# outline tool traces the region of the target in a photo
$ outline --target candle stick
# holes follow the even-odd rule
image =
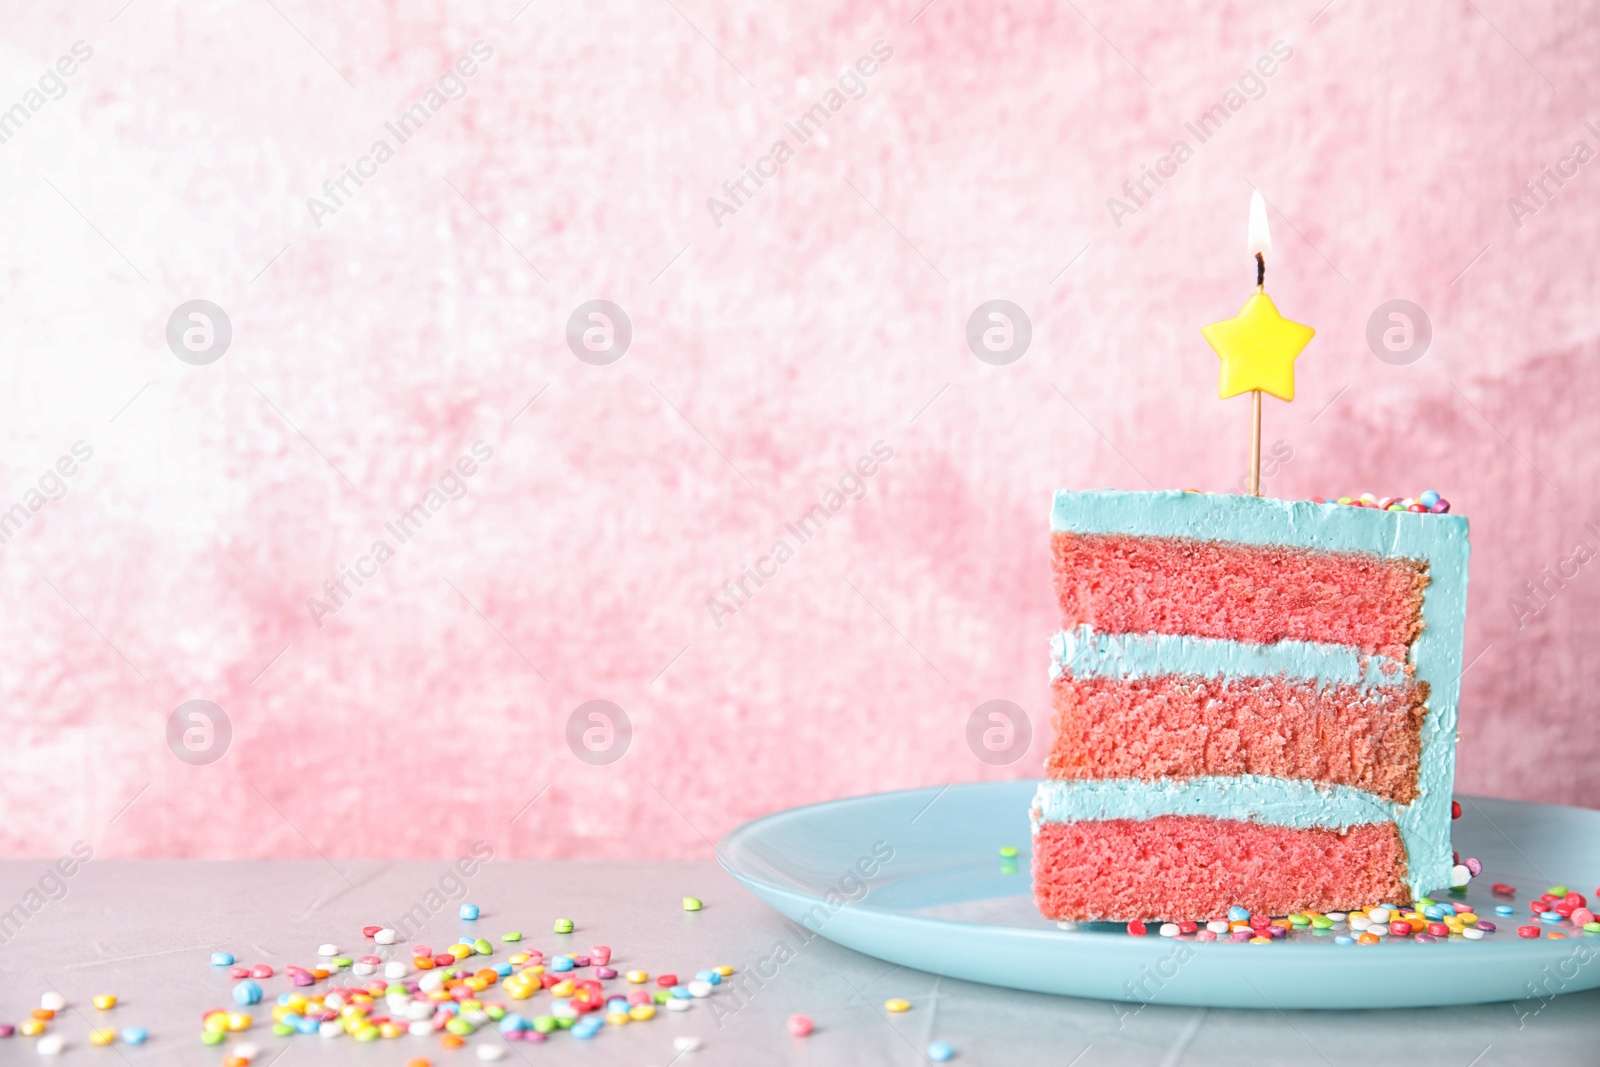
[[[1252,406],[1248,488],[1251,495],[1260,496],[1260,449],[1263,391],[1286,401],[1294,400],[1294,361],[1316,333],[1311,327],[1283,318],[1264,291],[1265,256],[1272,251],[1264,200],[1258,190],[1252,194],[1247,248],[1257,261],[1257,289],[1236,317],[1202,327],[1202,333],[1221,361],[1218,394],[1224,400],[1248,391],[1252,394]]]

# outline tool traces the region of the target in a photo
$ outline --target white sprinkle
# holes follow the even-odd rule
[[[1383,907],[1371,908],[1367,913],[1367,918],[1373,923],[1378,924],[1387,923],[1391,917],[1391,913],[1390,909]]]
[[[1159,935],[1163,937],[1175,937],[1179,932],[1179,927],[1174,923],[1163,923],[1159,928]]]
[[[690,1010],[693,1005],[693,1000],[674,997],[667,1001],[666,1005],[667,1011],[678,1012],[682,1012]]]
[[[1347,916],[1346,912],[1325,912],[1325,917],[1334,922],[1341,922],[1346,920]]]
[[[1450,883],[1452,888],[1457,888],[1465,886],[1471,881],[1472,877],[1470,870],[1464,865],[1457,865],[1452,868]]]
[[[340,1036],[345,1032],[341,1024],[335,1021],[324,1021],[319,1026],[319,1035],[324,1038],[336,1038]]]
[[[64,1050],[64,1040],[60,1035],[48,1034],[39,1038],[36,1044],[36,1050],[39,1055],[58,1055]]]
[[[322,957],[331,957],[339,955],[339,948],[330,942],[319,947],[318,955]]]
[[[41,1007],[47,1010],[58,1012],[63,1010],[67,1004],[65,998],[58,992],[51,991],[41,995],[40,1000]]]
[[[711,995],[713,987],[709,982],[702,980],[692,980],[687,984],[687,988],[693,998],[698,999],[703,999]]]
[[[385,964],[384,971],[385,978],[394,979],[403,978],[407,973],[407,967],[402,961],[394,960]]]
[[[1059,920],[1056,924],[1059,929],[1067,931],[1075,931],[1078,927],[1078,922],[1070,920]]]
[[[418,1037],[429,1037],[433,1032],[431,1020],[413,1020],[409,1025],[408,1030],[411,1036]]]
[[[260,1053],[259,1047],[252,1043],[247,1042],[236,1046],[233,1050],[233,1055],[237,1056],[246,1060],[254,1060]]]
[[[1464,927],[1462,933],[1465,938],[1474,940],[1481,939],[1485,936],[1485,932],[1474,927]]]
[[[482,1044],[477,1046],[476,1051],[477,1056],[480,1060],[488,1062],[502,1060],[507,1053],[503,1045]]]
[[[1359,932],[1367,930],[1372,925],[1371,920],[1364,916],[1352,916],[1349,920],[1349,925],[1351,930]]]
[[[1212,920],[1206,924],[1206,929],[1214,933],[1220,934],[1229,932],[1230,928],[1230,924],[1226,921],[1220,920]]]
[[[369,964],[357,961],[352,966],[352,973],[357,976],[367,976],[376,973],[376,966]]]
[[[374,940],[376,944],[385,945],[393,945],[396,941],[396,933],[394,929],[384,928],[376,932],[374,936]]]
[[[674,1046],[677,1051],[681,1053],[688,1053],[696,1051],[701,1048],[701,1042],[698,1038],[687,1035],[674,1038]]]

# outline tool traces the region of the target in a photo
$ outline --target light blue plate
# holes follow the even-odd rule
[[[754,820],[727,834],[718,848],[724,866],[779,912],[840,944],[888,961],[940,975],[1025,990],[1131,1002],[1221,1007],[1346,1009],[1464,1004],[1541,997],[1600,987],[1600,938],[1561,924],[1566,939],[1549,940],[1550,925],[1538,940],[1519,939],[1515,927],[1531,923],[1527,903],[1558,881],[1591,898],[1600,880],[1600,811],[1464,797],[1464,816],[1453,825],[1456,848],[1484,864],[1466,899],[1500,930],[1482,940],[1336,945],[1333,936],[1298,935],[1288,942],[1260,945],[1129,936],[1118,927],[1063,931],[1039,916],[1031,899],[1028,810],[1036,783],[1017,780],[878,794],[798,808]],[[1520,890],[1513,902],[1491,896],[1490,883],[1507,882]],[[998,852],[1008,844],[1020,853],[1010,874]],[[1515,903],[1516,917],[1494,915],[1495,904]]]

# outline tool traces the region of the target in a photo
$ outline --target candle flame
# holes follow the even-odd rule
[[[1272,254],[1272,241],[1267,217],[1265,200],[1259,191],[1253,191],[1250,204],[1248,236],[1248,252],[1252,255],[1258,254],[1268,255]]]

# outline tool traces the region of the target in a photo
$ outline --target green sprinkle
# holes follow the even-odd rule
[[[471,943],[475,952],[480,955],[491,955],[493,952],[493,946],[488,940],[480,938]]]
[[[570,1030],[576,1020],[568,1017],[555,1017],[555,1023],[558,1028],[565,1030]]]
[[[558,918],[553,925],[554,932],[563,934],[572,933],[574,929],[574,925],[573,921],[567,918]]]
[[[464,1018],[458,1016],[451,1019],[446,1023],[445,1028],[451,1033],[460,1036],[470,1035],[474,1032],[475,1028],[473,1024]]]
[[[1425,896],[1423,897],[1419,897],[1415,903],[1416,908],[1419,909],[1436,904],[1437,902],[1431,898]]]
[[[411,992],[402,984],[390,984],[385,991],[385,996],[394,996],[409,997]]]
[[[221,1044],[225,1039],[226,1035],[222,1032],[208,1031],[203,1032],[201,1038],[202,1042],[207,1045],[214,1045]]]
[[[1332,920],[1320,915],[1311,917],[1310,922],[1314,930],[1324,930],[1331,929],[1334,924]]]
[[[492,1003],[484,1006],[482,1010],[492,1020],[497,1022],[504,1018],[507,1013],[505,1008],[501,1005]]]
[[[559,1021],[553,1016],[549,1015],[541,1015],[533,1018],[532,1025],[534,1030],[541,1033],[549,1033],[556,1029]]]
[[[1301,927],[1309,925],[1311,921],[1309,917],[1303,914],[1297,913],[1287,916],[1292,925],[1296,927]]]
[[[999,849],[1000,856],[1007,858],[1014,858],[1018,856],[1018,849],[1014,846],[1004,846]]]
[[[350,966],[353,962],[352,957],[342,956],[332,957],[329,963],[336,968],[341,968]]]
[[[1584,924],[1583,929],[1589,933],[1600,933],[1600,921],[1592,921]]]
[[[501,935],[502,942],[519,942],[523,935],[518,931],[513,931]]]
[[[379,1029],[375,1026],[368,1024],[357,1029],[352,1036],[355,1040],[363,1042],[369,1042],[375,1040],[379,1037]]]
[[[1550,887],[1547,892],[1552,895],[1562,897],[1568,896],[1568,887],[1564,884]]]
[[[286,1023],[280,1022],[275,1022],[271,1031],[275,1036],[283,1037],[293,1035],[296,1031],[294,1027]]]
[[[658,1005],[665,1005],[669,1000],[673,999],[671,994],[667,990],[661,989],[657,989],[652,995],[653,1002]]]
[[[701,910],[703,906],[701,899],[690,897],[684,897],[682,903],[683,910],[693,912]]]

